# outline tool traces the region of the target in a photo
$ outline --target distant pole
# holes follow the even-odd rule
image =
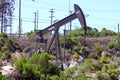
[[[70,32],[72,29],[72,21],[70,21]],[[72,11],[70,11],[70,14],[72,14]]]
[[[34,20],[34,30],[37,30],[38,28],[38,9],[37,12],[34,12],[35,17]]]
[[[36,25],[37,20],[36,22],[37,16],[37,12],[34,12],[35,16],[34,21],[34,30],[35,32],[37,25],[36,27],[37,23]]]
[[[69,25],[70,29],[70,32],[72,30],[71,26],[72,28],[72,22],[71,20]],[[69,14],[72,14],[72,11],[70,9],[70,0],[69,1]]]
[[[50,19],[51,17],[51,26],[53,21],[53,17],[56,17],[54,16],[53,15],[54,11],[53,7],[52,10],[51,8],[49,12],[51,13]]]
[[[34,31],[37,30],[38,30],[38,9],[37,12],[34,12],[35,17],[34,20]],[[38,51],[37,45],[38,46],[37,38],[38,40],[37,36],[35,36],[36,40],[35,44],[36,46],[35,50],[37,54]]]
[[[65,59],[66,49],[66,28],[64,30],[64,61],[65,63]],[[66,27],[66,25],[64,26]]]
[[[19,39],[21,36],[21,0],[19,0]]]
[[[38,24],[39,16],[38,9],[37,11],[37,31],[38,29]]]
[[[3,33],[3,29],[4,21],[4,12],[2,12],[2,16],[1,25],[1,33]]]
[[[21,35],[23,30],[22,27],[22,17],[21,19],[21,25],[20,29]]]
[[[119,32],[119,22],[118,24],[118,34]]]
[[[50,20],[51,18],[51,24],[52,26],[53,18],[54,17],[56,16],[53,16],[53,12],[54,14],[55,12],[53,8],[52,9],[51,8],[49,12],[51,13]],[[49,33],[52,34],[52,32]]]

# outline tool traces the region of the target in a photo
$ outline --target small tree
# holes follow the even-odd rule
[[[108,48],[111,49],[112,49],[116,47],[120,45],[116,42],[109,42],[108,44]]]
[[[53,58],[52,57],[50,54],[46,53],[39,54],[35,53],[34,53],[31,58],[27,59],[23,57],[21,59],[16,62],[16,66],[17,68],[23,76],[24,79],[31,80],[35,80],[39,79],[43,78],[41,79],[47,79],[45,78],[49,75],[52,75],[57,74],[57,66],[53,63],[49,61]]]

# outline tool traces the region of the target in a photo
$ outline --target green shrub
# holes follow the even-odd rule
[[[28,59],[24,57],[23,57],[16,62],[16,67],[24,78],[28,80],[34,80],[43,79],[41,80],[47,79],[45,78],[49,75],[51,75],[51,76],[56,74],[57,76],[59,73],[59,71],[57,71],[57,67],[55,63],[49,61],[53,58],[52,57],[50,54],[46,53],[39,54],[35,53],[34,53],[31,58],[28,58]]]
[[[120,74],[120,70],[109,70],[108,73],[111,79],[112,80],[120,80],[118,78]]]
[[[91,70],[91,68],[89,68],[93,66],[91,66],[92,64],[93,61],[94,63],[94,59],[92,58],[89,58],[85,59],[85,60],[81,67],[83,71],[83,72],[87,72],[85,71],[90,72]]]
[[[84,74],[81,73],[79,74],[72,79],[73,80],[89,80],[91,79]]]
[[[118,69],[118,65],[116,64],[105,64],[102,69],[102,72],[108,72],[109,70],[113,70]]]
[[[101,56],[100,58],[100,62],[103,63],[109,63],[110,62],[110,58],[105,56]]]
[[[6,33],[2,33],[1,35],[0,33],[0,37],[7,38],[8,38],[8,37]]]
[[[118,33],[117,34],[116,41],[117,41],[119,45],[120,43],[120,32]]]
[[[104,49],[101,47],[99,46],[101,45],[96,45],[94,49],[95,53],[96,51],[96,56],[99,58],[100,57],[102,52],[103,52]]]
[[[81,47],[81,51],[84,52],[86,51],[86,48],[85,47]]]
[[[120,45],[116,42],[109,42],[107,46],[108,46],[109,49],[112,49]]]
[[[104,64],[98,61],[97,62],[93,62],[90,67],[90,70],[93,72],[102,70],[102,68]]]
[[[104,72],[100,71],[96,73],[96,78],[99,80],[120,80],[118,78],[120,74],[120,70],[115,69],[117,70],[110,69],[108,70],[106,71],[108,72]]]
[[[68,70],[62,71],[61,70],[60,77],[58,80],[90,80],[90,78],[86,76],[84,72],[82,72],[80,67],[74,67],[70,68],[66,69]],[[80,69],[79,70],[79,68],[80,68]]]
[[[100,33],[96,31],[92,30],[90,31],[88,31],[88,36],[93,37],[99,37]]]
[[[111,80],[109,74],[101,72],[102,71],[100,71],[96,73],[96,78],[99,80]]]
[[[32,31],[27,33],[27,37],[31,38],[32,37],[36,34]]]
[[[79,58],[79,54],[76,53],[72,56],[77,59]]]
[[[58,76],[56,75],[52,76],[50,76],[45,80],[60,80]]]
[[[75,47],[74,45],[73,50],[77,52],[80,51],[80,47],[76,46]]]
[[[70,80],[72,77],[75,71],[77,71],[78,68],[76,67],[71,67],[73,68],[68,68],[67,70],[63,72],[62,70],[60,73],[60,80]]]
[[[116,35],[116,33],[110,30],[108,30],[105,28],[103,28],[100,33],[101,38],[102,37],[109,36],[107,35],[111,36]]]
[[[7,80],[6,77],[0,74],[0,80]]]

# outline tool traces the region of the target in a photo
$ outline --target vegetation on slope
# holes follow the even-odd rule
[[[15,61],[15,65],[18,73],[10,75],[7,78],[7,80],[11,80],[15,79],[15,80],[19,79],[24,80],[119,80],[120,72],[120,57],[114,52],[116,49],[117,54],[120,54],[118,50],[120,42],[120,37],[119,33],[117,33],[114,32],[110,30],[108,30],[104,28],[103,30],[99,31],[97,29],[93,29],[89,27],[88,31],[87,36],[85,39],[83,36],[83,30],[81,29],[74,30],[65,35],[67,36],[66,40],[66,44],[65,48],[67,49],[65,56],[66,57],[69,63],[71,57],[74,58],[79,59],[80,54],[84,55],[88,52],[89,54],[86,56],[84,58],[81,62],[82,62],[82,65],[77,66],[70,68],[67,69],[63,71],[59,69],[59,65],[55,63],[55,58],[53,55],[46,53],[36,54],[38,53],[33,53],[33,54],[30,58],[22,57],[19,60]],[[64,48],[64,39],[61,37],[60,36],[61,40],[62,48]],[[5,80],[6,77],[0,75],[0,79],[3,80],[1,79]],[[32,32],[28,35],[30,39],[31,37],[29,36],[33,36],[34,33]],[[4,43],[4,46],[7,42],[2,41],[1,44]],[[4,50],[2,50],[3,45],[0,50],[4,52]],[[69,58],[68,56],[69,53]]]

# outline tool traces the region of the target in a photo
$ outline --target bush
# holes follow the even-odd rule
[[[7,80],[6,77],[0,74],[0,80]]]
[[[118,33],[117,34],[116,41],[117,41],[119,45],[120,43],[120,32]]]
[[[96,73],[96,78],[99,80],[111,80],[109,75],[106,73],[104,73],[100,71]]]
[[[86,48],[85,47],[81,47],[81,51],[84,52],[86,51]]]
[[[82,72],[80,67],[71,67],[73,68],[69,68],[63,72],[64,71],[61,71],[59,80],[90,80],[90,78],[85,75],[86,74]],[[80,69],[79,70],[79,68],[80,68]]]
[[[2,33],[1,35],[0,33],[0,37],[7,38],[8,38],[8,37],[6,33]]]
[[[79,54],[76,53],[72,56],[77,59],[79,58]]]
[[[100,58],[100,62],[103,63],[109,63],[110,62],[110,58],[105,56],[101,56]]]
[[[116,33],[110,30],[108,30],[105,28],[103,28],[100,33],[101,38],[102,37],[109,36],[107,35],[111,36],[116,35]]]
[[[118,65],[116,64],[105,64],[102,69],[102,72],[108,72],[110,70],[114,70],[118,68]]]
[[[120,70],[117,68],[119,68],[117,64],[105,64],[102,68],[102,72],[108,74],[110,78],[109,80],[119,80],[118,77],[120,73]]]
[[[73,50],[77,52],[80,51],[80,47],[76,46],[75,47],[74,45]]]
[[[90,31],[88,31],[88,36],[93,37],[99,37],[100,33],[96,31],[92,30]]]
[[[94,49],[95,53],[96,51],[96,56],[99,58],[100,57],[102,52],[103,52],[104,49],[101,47],[99,46],[101,45],[96,45]]]
[[[21,75],[23,75],[24,78],[30,80],[45,79],[47,79],[45,78],[49,75],[52,75],[50,76],[57,74],[55,75],[59,74],[59,71],[57,71],[57,67],[55,63],[49,61],[53,58],[52,57],[50,54],[46,53],[43,53],[39,54],[35,53],[31,56],[33,57],[27,59],[23,57],[16,62],[16,68],[20,71]]]
[[[56,75],[52,76],[48,76],[47,79],[48,80],[59,80],[59,77]]]
[[[100,62],[95,62],[91,64],[90,68],[92,72],[98,71],[102,70],[102,68],[104,64]]]
[[[108,46],[109,49],[112,49],[120,45],[116,42],[109,42],[107,46]]]
[[[120,74],[120,70],[109,70],[108,73],[111,79],[112,80],[120,80],[118,78]]]

